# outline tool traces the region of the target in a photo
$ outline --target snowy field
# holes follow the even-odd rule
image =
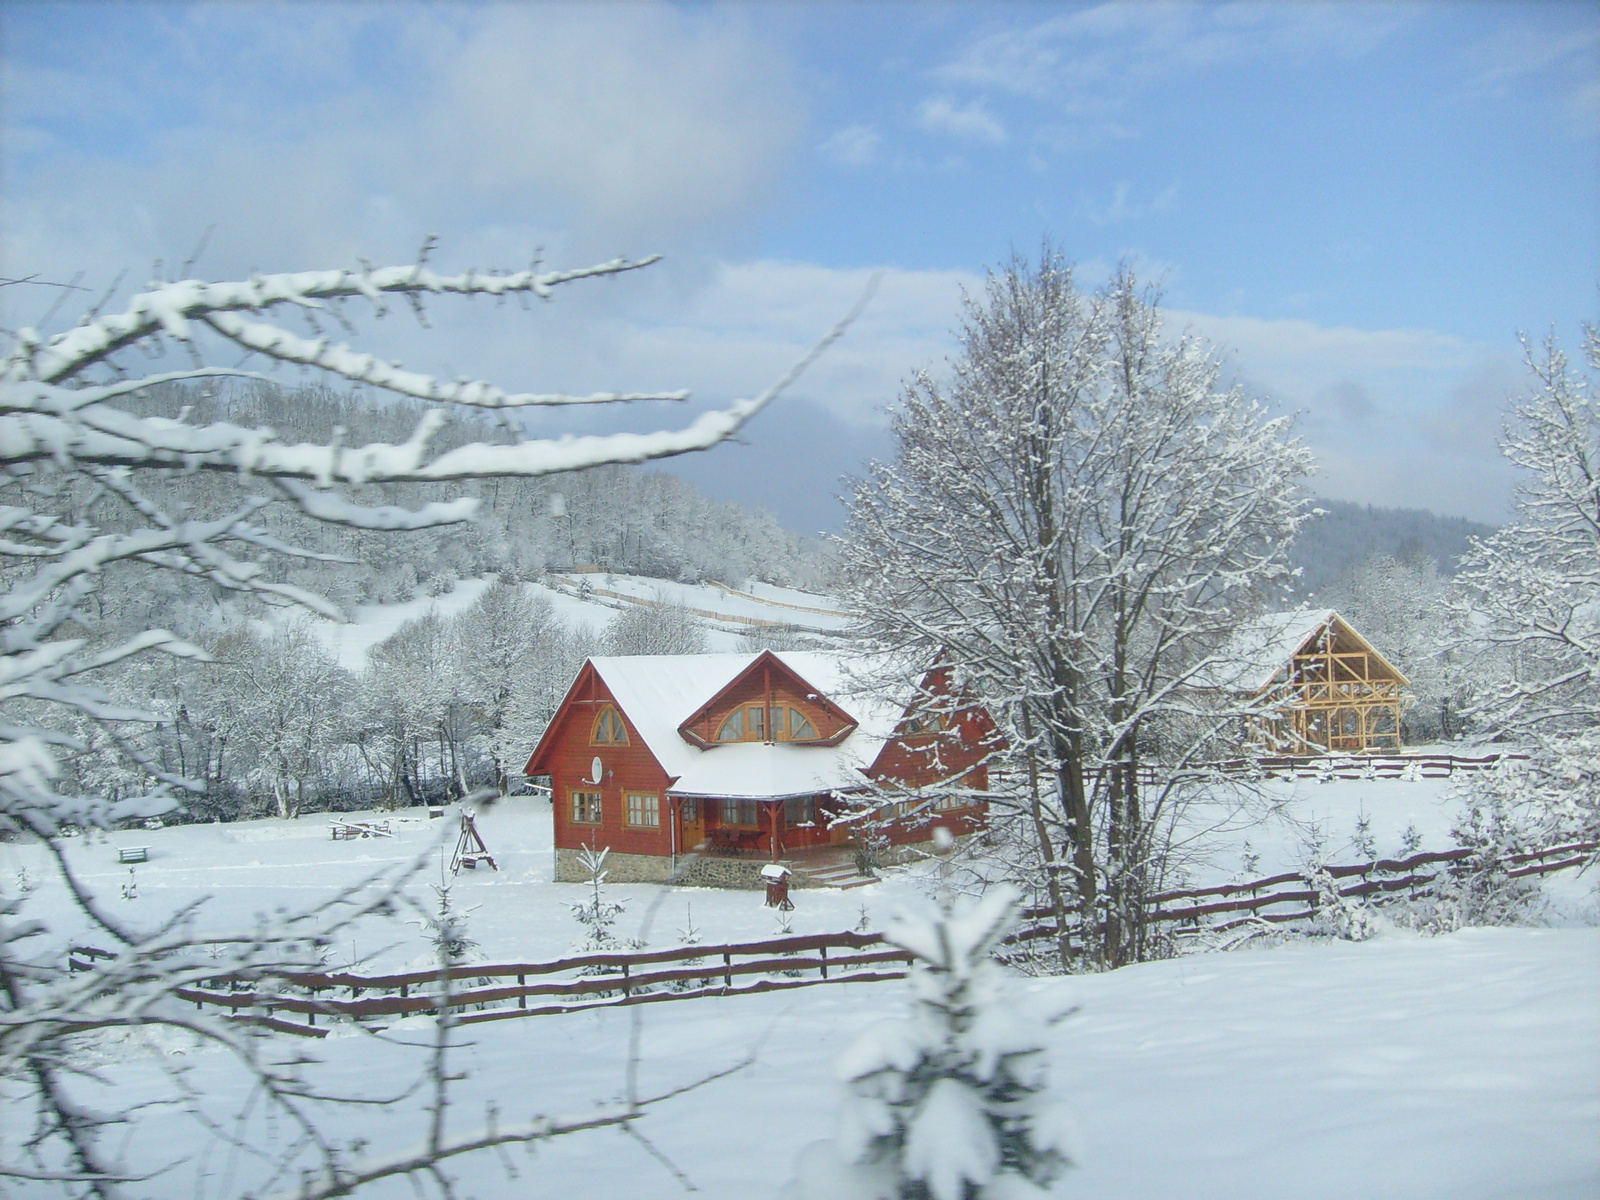
[[[308,907],[316,896],[416,859],[421,862],[414,891],[422,898],[443,875],[458,824],[452,807],[444,820],[429,820],[422,808],[393,813],[341,814],[343,820],[389,819],[395,837],[332,841],[328,815],[93,834],[69,842],[69,857],[90,888],[114,901],[119,914],[148,921],[194,900],[210,897],[199,918],[204,928],[238,927],[260,912]],[[1417,829],[1424,849],[1449,849],[1457,810],[1456,781],[1276,780],[1247,805],[1220,802],[1192,808],[1189,878],[1200,886],[1224,881],[1239,873],[1247,842],[1256,859],[1256,877],[1301,867],[1308,839],[1321,837],[1328,862],[1353,862],[1363,858],[1351,841],[1357,824],[1365,816],[1379,855],[1398,854],[1407,827]],[[476,821],[501,870],[462,873],[454,883],[457,906],[473,908],[469,929],[484,961],[542,960],[563,955],[581,936],[565,905],[579,900],[583,885],[553,883],[552,831],[549,800],[523,795],[499,803]],[[779,931],[775,917],[754,891],[616,884],[608,892],[629,905],[617,931],[659,948],[681,943],[677,932],[692,921],[703,942],[767,938]],[[915,869],[891,872],[882,883],[849,891],[797,890],[791,929],[797,934],[846,931],[861,923],[863,906],[872,929],[881,928],[896,906],[917,900],[930,888],[928,872]],[[433,964],[419,930],[402,937],[390,923],[374,923],[372,931],[337,949],[334,966],[378,971]],[[60,910],[50,923],[65,938],[81,935],[64,890],[51,883],[43,846],[0,842],[0,879],[9,890],[21,871],[44,884],[29,901]],[[1545,881],[1555,924],[1600,923],[1593,881],[1568,872]],[[116,863],[123,846],[149,846],[149,861],[132,868]],[[119,898],[130,880],[137,886],[133,900]]]
[[[1083,1134],[1083,1164],[1056,1185],[1055,1195],[1085,1198],[1447,1197],[1451,1200],[1590,1199],[1600,1190],[1600,933],[1593,923],[1593,883],[1560,877],[1559,928],[1471,930],[1428,940],[1390,929],[1365,944],[1308,942],[1141,965],[1101,976],[1013,982],[1018,995],[1079,1006],[1052,1034],[1055,1086],[1075,1107]],[[773,1196],[804,1143],[827,1135],[838,1102],[830,1064],[870,1022],[904,1011],[904,983],[824,986],[763,996],[694,1000],[641,1009],[644,1091],[673,1087],[757,1051],[747,1070],[653,1110],[642,1128],[707,1197]],[[332,842],[325,817],[172,828],[74,840],[69,855],[119,918],[152,921],[188,900],[210,895],[201,924],[215,930],[248,922],[258,912],[307,906],[327,890],[417,856],[425,863],[413,890],[428,898],[454,824],[398,813],[396,838]],[[620,1093],[631,1016],[616,1010],[491,1023],[467,1029],[456,1115],[462,1128],[478,1123],[491,1100],[507,1117],[586,1111]],[[501,871],[463,873],[453,892],[483,959],[546,958],[566,952],[581,932],[566,909],[584,887],[552,883],[548,804],[516,797],[479,818]],[[1454,805],[1445,782],[1289,782],[1275,817],[1248,833],[1263,872],[1294,864],[1300,833],[1322,822],[1331,857],[1364,811],[1382,853],[1413,823],[1431,848],[1445,845]],[[565,1139],[515,1163],[521,1180],[511,1183],[492,1157],[459,1165],[463,1195],[563,1195],[595,1200],[675,1195],[682,1187],[633,1140],[601,1131]],[[703,942],[772,935],[778,923],[756,893],[636,885],[609,889],[630,906],[619,930],[670,947],[691,918]],[[370,1093],[398,1085],[419,1067],[431,1020],[409,1018],[381,1040],[350,1031],[285,1047],[323,1060],[321,1083]],[[878,929],[897,907],[920,902],[928,878],[914,869],[859,891],[796,893],[795,933],[851,929],[863,915]],[[334,1115],[331,1132],[389,1152],[416,1142],[423,1124],[416,1097]],[[400,921],[364,926],[329,961],[372,969],[431,963],[419,929]],[[163,1061],[185,1067],[215,1120],[230,1121],[246,1099],[223,1056],[162,1038]],[[139,1195],[235,1196],[252,1177],[250,1163],[211,1149]],[[25,915],[47,915],[62,937],[76,937],[65,895],[49,882],[40,846],[0,844],[0,882],[38,882]],[[94,1100],[117,1109],[160,1095],[160,1077],[133,1048],[106,1037],[96,1048],[110,1093]],[[191,1117],[165,1107],[144,1113],[128,1153],[148,1165],[200,1140]],[[118,867],[117,846],[148,845],[148,864]],[[251,1134],[268,1142],[282,1132],[258,1126]],[[407,1184],[371,1194],[410,1196]]]
[[[843,629],[850,619],[830,597],[754,582],[737,591],[707,583],[692,585],[622,574],[589,574],[551,577],[550,583],[524,583],[526,592],[549,600],[558,616],[570,626],[600,634],[630,598],[660,602],[694,611],[706,623],[707,647],[712,652],[746,650],[740,636],[747,627],[739,617],[785,624],[826,633]],[[346,670],[358,673],[365,667],[367,651],[394,633],[405,621],[418,619],[434,608],[443,617],[455,616],[470,606],[487,587],[491,576],[459,581],[453,591],[436,597],[423,596],[403,603],[359,606],[350,612],[347,625],[320,619],[309,622],[318,639]],[[589,595],[580,594],[584,582],[592,589]]]

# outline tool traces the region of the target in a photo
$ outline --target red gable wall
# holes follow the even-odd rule
[[[628,746],[597,746],[590,742],[594,724],[603,707],[616,702],[591,664],[585,664],[526,767],[526,774],[549,774],[552,780],[555,846],[573,850],[585,845],[608,846],[616,853],[662,855],[670,854],[669,835],[670,810],[665,793],[671,781],[619,705],[615,707],[628,729]],[[625,824],[625,794],[630,791],[656,794],[661,823],[658,829],[633,828]],[[572,792],[598,791],[602,794],[602,822],[598,825],[573,823]],[[588,783],[593,759],[597,757],[603,762],[603,778],[598,786]]]
[[[698,711],[680,725],[680,729],[708,746],[714,745],[717,732],[733,710],[743,705],[780,703],[798,709],[810,720],[818,735],[815,741],[828,744],[854,727],[856,721],[828,698],[819,694],[770,651],[766,651]]]
[[[948,668],[931,671],[921,684],[921,694],[941,698],[953,711],[942,714],[946,727],[943,733],[911,734],[903,725],[881,749],[868,772],[876,780],[916,787],[927,786],[969,770],[963,786],[987,789],[987,767],[972,768],[1000,746],[998,731],[987,711],[953,694]]]

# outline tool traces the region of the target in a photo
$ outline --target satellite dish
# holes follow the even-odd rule
[[[592,760],[591,767],[590,782],[597,784],[602,783],[603,765],[601,759],[597,756]]]

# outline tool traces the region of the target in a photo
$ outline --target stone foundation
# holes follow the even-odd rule
[[[665,883],[670,875],[671,860],[664,856],[629,854],[612,852],[606,858],[605,869],[609,883]],[[580,849],[555,848],[555,882],[589,882],[590,876],[579,861]]]
[[[611,853],[606,858],[607,883],[671,883],[677,886],[694,886],[752,890],[765,888],[759,873],[768,860],[754,858],[684,857],[679,859],[679,872],[675,878],[671,876],[671,859],[665,856]],[[580,850],[557,848],[555,852],[555,881],[560,882],[588,882],[589,875],[579,862]],[[790,875],[791,890],[821,887],[819,883],[796,872]]]

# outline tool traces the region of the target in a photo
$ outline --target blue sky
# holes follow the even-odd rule
[[[885,272],[878,300],[845,341],[739,444],[676,466],[715,494],[762,502],[802,529],[837,524],[836,478],[887,447],[881,417],[908,372],[944,361],[963,290],[980,287],[984,268],[1052,237],[1093,285],[1124,258],[1163,286],[1171,326],[1211,338],[1242,381],[1300,419],[1323,467],[1313,486],[1327,496],[1498,520],[1512,481],[1493,444],[1505,398],[1523,385],[1517,331],[1575,339],[1577,322],[1600,314],[1600,4],[665,5],[493,6],[12,3],[1,9],[0,244],[7,274],[143,282],[154,259],[180,262],[215,224],[197,274],[408,260],[425,232],[441,235],[440,264],[519,267],[538,245],[552,264],[661,251],[668,259],[643,277],[570,294],[540,312],[437,309],[431,335],[392,320],[366,335],[409,365],[488,377],[517,388],[692,388],[703,403],[759,390],[850,305],[872,270]],[[5,327],[37,322],[47,294],[0,288]],[[653,425],[659,414],[634,412],[610,420]]]

